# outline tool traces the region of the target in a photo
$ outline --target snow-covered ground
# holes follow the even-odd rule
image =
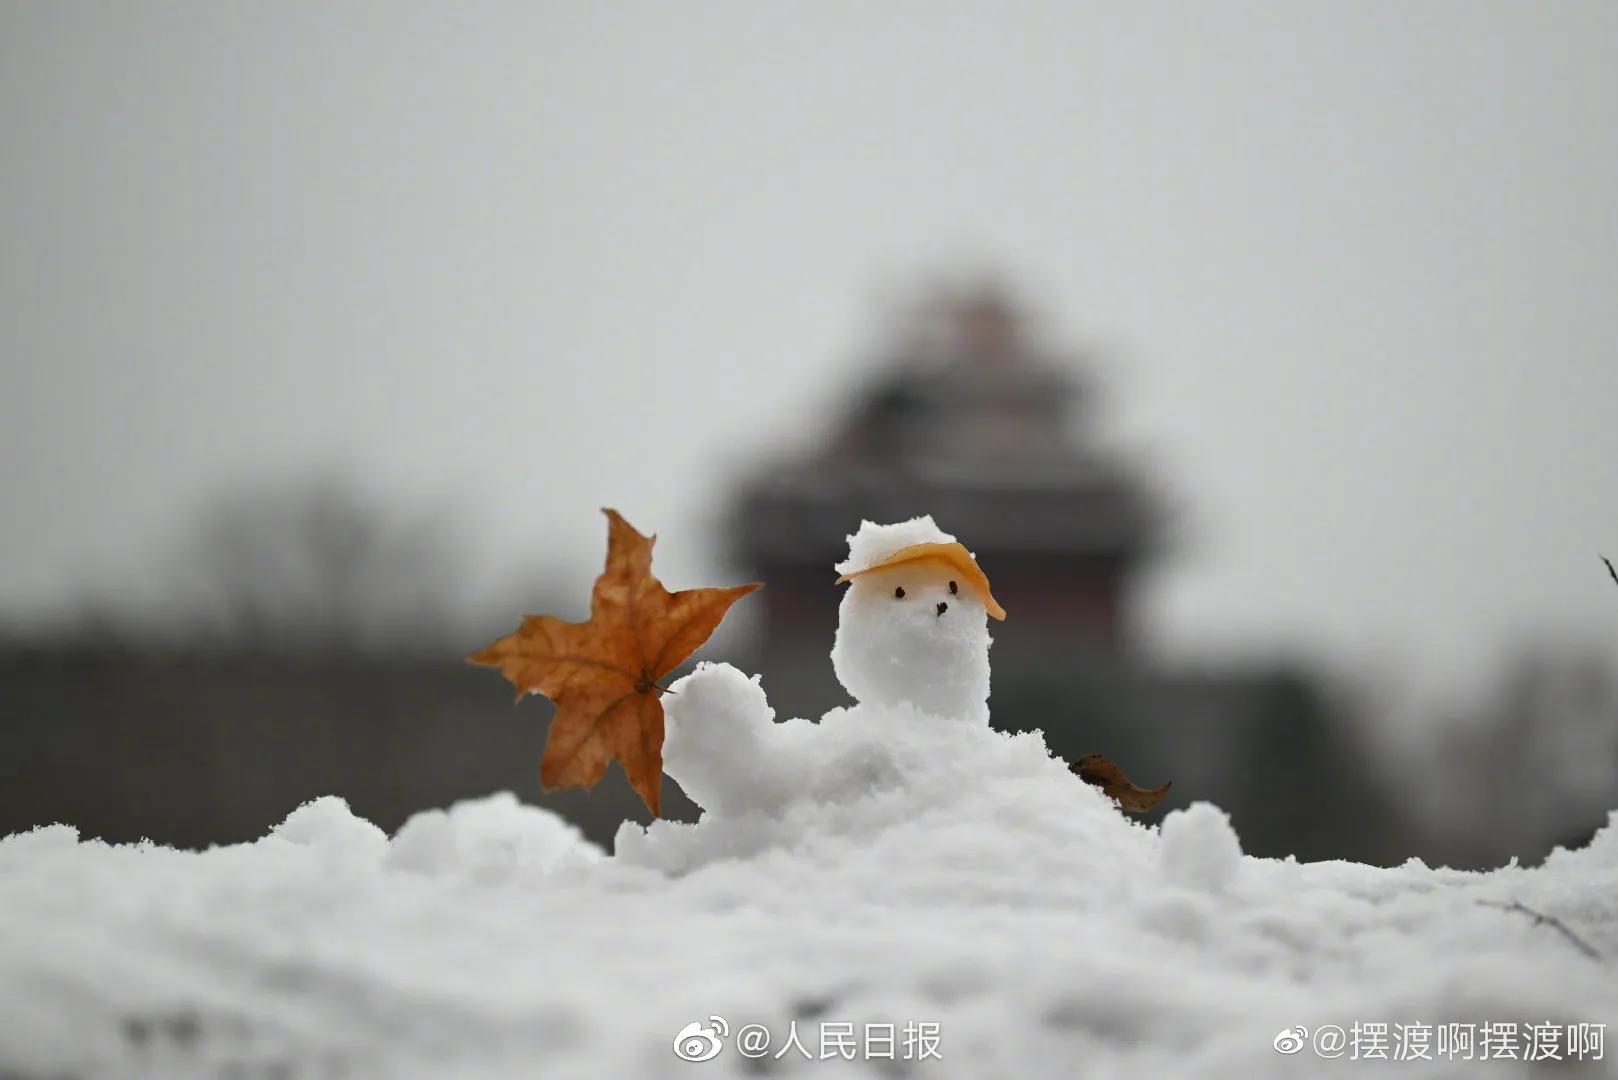
[[[802,796],[774,811],[622,829],[610,858],[552,815],[502,795],[416,816],[391,839],[331,797],[301,807],[259,842],[199,852],[83,841],[62,824],[0,840],[0,1074],[9,1077],[646,1077],[736,1074],[990,1077],[1303,1076],[1380,1064],[1351,1060],[1353,1025],[1361,1024],[1361,1048],[1397,1054],[1426,1025],[1515,1022],[1518,1058],[1538,1025],[1556,1025],[1558,1054],[1567,1058],[1566,1024],[1612,1022],[1618,1005],[1618,821],[1581,851],[1558,851],[1542,867],[1477,874],[1427,868],[1281,862],[1244,857],[1222,813],[1202,803],[1169,816],[1160,832],[1137,825],[1047,754],[1038,735],[1009,736],[901,710],[873,719],[860,707],[826,717],[825,752]],[[1536,1068],[1518,1061],[1445,1061],[1433,1032],[1426,1060],[1402,1066],[1419,1075],[1520,1075]],[[713,1059],[692,1064],[674,1056],[675,1033],[717,1014],[729,1032]],[[1593,960],[1555,927],[1482,902],[1519,903],[1557,918],[1603,956]],[[735,1041],[747,1024],[765,1024],[772,1041],[763,1058],[745,1058]],[[1341,1060],[1323,1062],[1312,1041],[1329,1024],[1348,1032]],[[1311,1038],[1295,1057],[1274,1049],[1277,1034],[1301,1024]],[[793,1019],[806,1050],[775,1059]],[[855,1061],[819,1055],[842,1048],[850,1030]],[[1610,1075],[1610,1053],[1580,1074]]]

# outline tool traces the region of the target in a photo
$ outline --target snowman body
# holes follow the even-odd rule
[[[920,559],[866,571],[853,578],[840,603],[839,624],[831,655],[836,678],[856,701],[863,704],[896,705],[907,703],[938,718],[968,720],[987,724],[990,671],[988,617],[984,603],[951,565],[937,559]]]
[[[839,607],[839,624],[831,654],[835,675],[858,705],[829,713],[818,723],[797,719],[778,724],[760,682],[727,664],[706,664],[676,683],[665,702],[664,770],[708,813],[728,816],[778,811],[792,800],[866,788],[847,751],[848,725],[905,724],[905,739],[914,737],[914,723],[988,725],[990,611],[1002,616],[970,556],[927,517],[891,525],[866,523],[850,538],[850,557],[835,568],[850,581]],[[859,738],[871,778],[890,771],[869,754],[881,744],[882,731],[869,730]],[[936,548],[944,554],[909,559],[904,553]]]

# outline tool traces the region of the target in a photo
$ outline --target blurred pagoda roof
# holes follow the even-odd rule
[[[942,295],[925,307],[896,350],[857,394],[844,422],[808,455],[766,464],[749,477],[736,504],[731,534],[738,559],[751,567],[819,561],[838,551],[862,518],[891,522],[930,512],[944,529],[969,536],[973,549],[1035,555],[1100,557],[1130,564],[1151,552],[1158,529],[1157,504],[1133,472],[1089,443],[1086,421],[1092,391],[1078,358],[1049,355],[1034,343],[1025,313],[1000,287],[990,286]]]

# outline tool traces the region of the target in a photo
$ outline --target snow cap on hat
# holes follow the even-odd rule
[[[930,560],[944,563],[954,569],[983,602],[988,613],[996,619],[1004,620],[1005,611],[992,596],[988,579],[969,551],[952,536],[939,529],[929,514],[893,525],[881,525],[863,520],[858,532],[847,537],[850,547],[849,558],[835,565],[840,584],[864,573],[913,561]]]

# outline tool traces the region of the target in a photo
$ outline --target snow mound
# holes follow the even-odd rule
[[[416,815],[390,840],[335,798],[305,804],[258,842],[195,852],[85,840],[60,824],[0,840],[0,1075],[109,1077],[342,1076],[419,1077],[777,1075],[1108,1077],[1126,1074],[1232,1077],[1313,1075],[1322,1065],[1312,1045],[1285,1055],[1284,1034],[1360,1024],[1607,1023],[1618,1011],[1618,817],[1583,851],[1559,851],[1537,870],[1512,866],[1487,874],[1245,857],[1226,815],[1204,803],[1170,814],[1161,830],[1140,826],[1048,754],[1039,733],[1008,735],[903,707],[859,706],[775,727],[805,741],[802,771],[733,781],[711,774],[719,798],[697,824],[624,825],[608,858],[557,817],[502,794]],[[937,1061],[819,1059],[827,1026],[915,1022],[938,1025]],[[674,1056],[676,1034],[716,1029],[714,1015],[728,1030],[712,1060],[694,1066]],[[708,676],[706,705],[763,694],[740,673]],[[725,733],[673,730],[670,753],[724,752]],[[772,1040],[765,1060],[744,1058],[734,1038],[747,1024],[764,1024]],[[793,1022],[812,1057],[774,1058]],[[1488,1070],[1504,1077],[1531,1070],[1519,1061]],[[1429,1063],[1435,1076],[1473,1067]],[[1513,903],[1559,921],[1540,924]]]
[[[338,857],[364,858],[368,856],[376,857],[386,850],[388,843],[387,833],[371,823],[353,815],[346,800],[335,796],[325,796],[306,803],[295,810],[280,824],[272,828],[266,842],[281,841],[323,851]]]
[[[465,874],[485,883],[500,882],[521,873],[547,873],[564,863],[586,864],[601,858],[605,853],[585,839],[576,827],[548,810],[521,804],[512,792],[504,792],[486,798],[457,802],[448,811],[430,810],[413,815],[398,831],[387,859],[390,867],[441,877]]]
[[[618,861],[678,875],[718,860],[758,856],[774,847],[810,857],[810,867],[871,857],[869,894],[912,888],[906,877],[966,889],[998,864],[1048,864],[1051,851],[1064,846],[1144,873],[1150,854],[1136,842],[1146,831],[1125,818],[1096,789],[1077,780],[1064,763],[1051,757],[1039,732],[1008,735],[983,725],[929,714],[909,705],[859,705],[831,710],[816,723],[798,719],[775,725],[759,684],[727,664],[701,665],[670,697],[665,767],[706,811],[697,825],[659,820],[646,829],[625,822],[615,840]],[[1106,883],[1076,865],[1074,888],[1090,890]]]
[[[1209,803],[1198,801],[1188,808],[1167,814],[1161,826],[1160,862],[1165,879],[1183,886],[1218,894],[1228,888],[1240,872],[1242,853],[1238,839],[1226,813]]]

